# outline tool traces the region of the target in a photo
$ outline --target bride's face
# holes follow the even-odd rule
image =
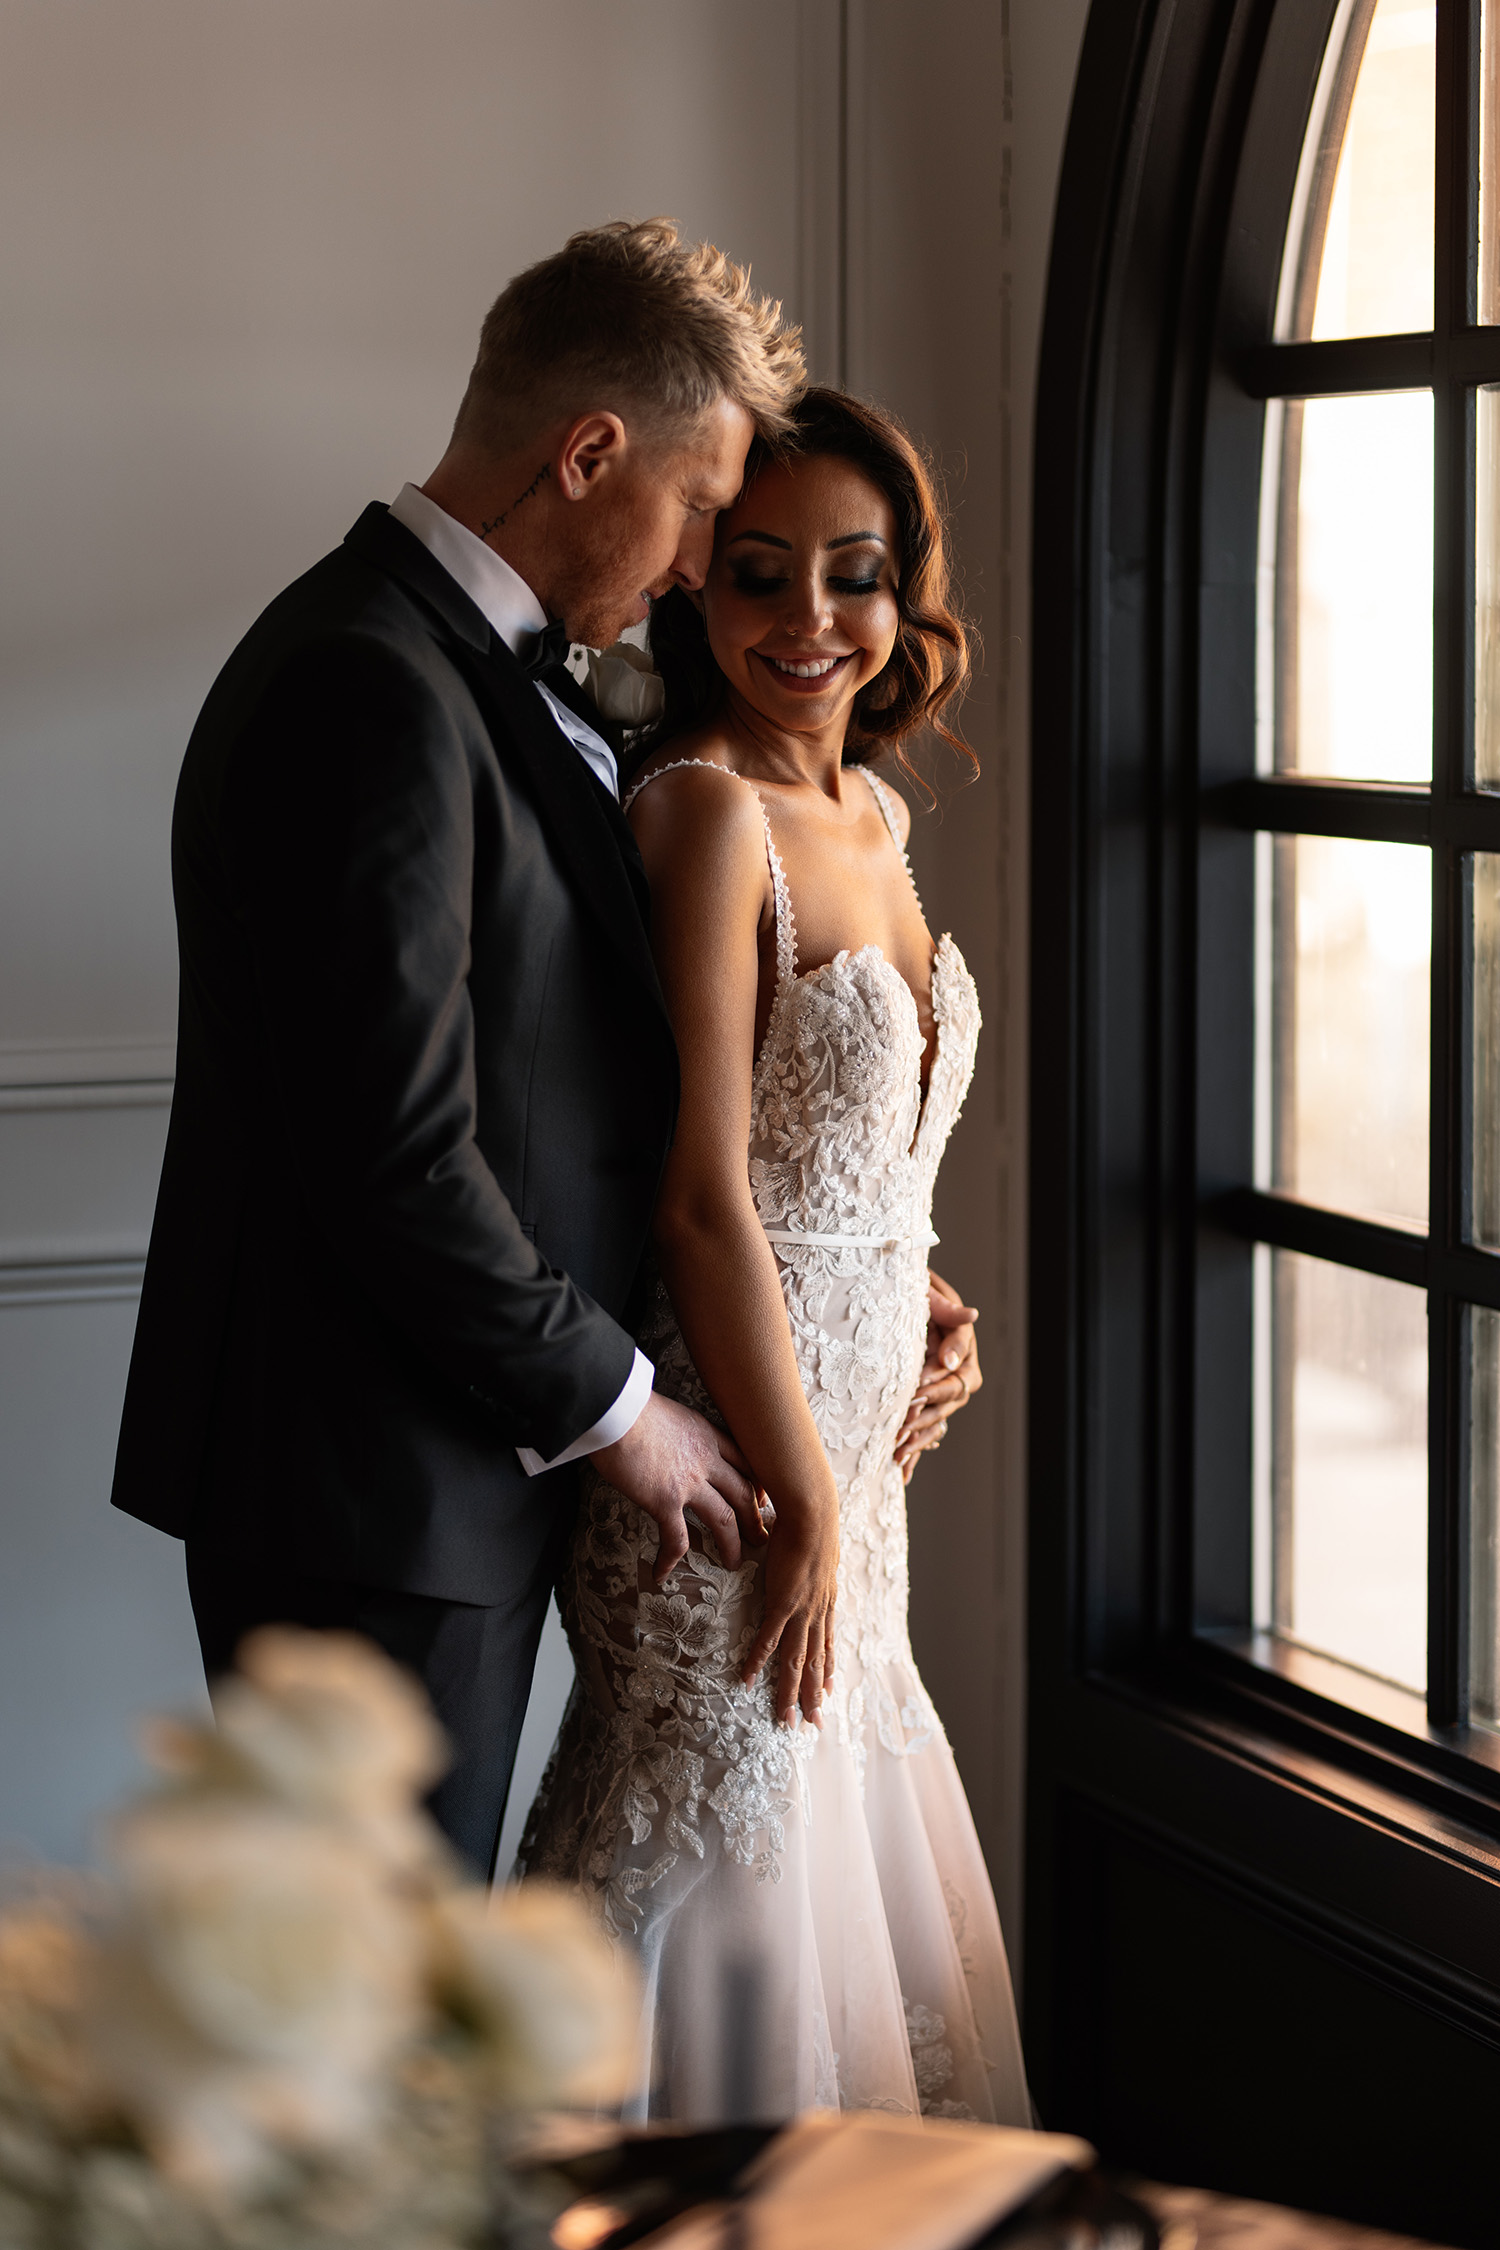
[[[780,729],[804,733],[846,723],[855,694],[879,674],[891,655],[898,629],[896,527],[893,509],[880,487],[849,462],[832,456],[766,467],[734,507],[720,517],[702,606],[714,660],[743,701]]]

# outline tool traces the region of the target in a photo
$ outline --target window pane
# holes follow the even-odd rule
[[[1262,1038],[1262,1069],[1270,1078],[1270,1185],[1314,1203],[1425,1224],[1428,1199],[1430,856],[1425,848],[1305,836],[1276,839],[1270,859],[1270,996],[1269,1038]]]
[[[1275,761],[1278,768],[1318,775],[1426,783],[1431,776],[1433,395],[1422,392],[1291,402],[1281,413],[1281,490],[1275,602]]]
[[[1259,1620],[1290,1639],[1421,1693],[1426,1686],[1427,1370],[1425,1302],[1418,1289],[1280,1250],[1270,1257],[1271,1518],[1259,1535],[1272,1543],[1268,1570],[1259,1556],[1257,1577],[1271,1588],[1272,1616]]]
[[[1500,9],[1495,0],[1483,0],[1481,15],[1481,145],[1479,223],[1479,320],[1491,324],[1500,318]]]
[[[1475,1307],[1468,1314],[1470,1365],[1470,1441],[1471,1517],[1470,1672],[1471,1718],[1480,1723],[1500,1727],[1500,1313]]]
[[[1471,1072],[1472,1096],[1472,1194],[1470,1234],[1483,1248],[1500,1249],[1500,855],[1474,854],[1472,865],[1472,983]]]
[[[1478,390],[1476,406],[1475,623],[1475,780],[1480,789],[1500,789],[1500,391],[1487,386]]]
[[[1339,9],[1310,122],[1289,226],[1277,336],[1327,338],[1424,330],[1433,324],[1433,277],[1436,11],[1430,0],[1380,0],[1372,12],[1357,0]]]

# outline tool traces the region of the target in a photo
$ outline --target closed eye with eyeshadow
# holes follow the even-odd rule
[[[731,565],[733,581],[738,591],[752,595],[772,595],[785,591],[791,582],[787,576],[769,576],[742,565]],[[880,590],[881,578],[877,575],[857,579],[841,576],[829,576],[826,582],[831,590],[846,595],[867,596]]]

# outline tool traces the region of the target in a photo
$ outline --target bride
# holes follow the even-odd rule
[[[925,1373],[933,1178],[972,1071],[980,1017],[974,983],[952,938],[931,939],[903,852],[911,815],[868,762],[941,718],[967,671],[963,630],[948,609],[944,531],[921,460],[894,420],[837,392],[811,391],[777,454],[753,453],[740,501],[722,516],[702,597],[667,595],[652,614],[652,650],[667,687],[667,716],[626,805],[652,885],[654,947],[682,1058],[682,1110],[654,1224],[659,1273],[641,1338],[662,1389],[731,1428],[768,1499],[769,1539],[731,1572],[701,1530],[680,1557],[659,1556],[655,1524],[598,1475],[589,1475],[561,1598],[578,1676],[522,1847],[519,1872],[579,1883],[638,1956],[646,1979],[638,2115],[706,2120],[735,2110],[724,2057],[753,2039],[751,2092],[739,2077],[738,2106],[768,2117],[818,2104],[1030,2124],[1031,2114],[998,1913],[952,1756],[909,1650],[905,1477],[943,1425]]]

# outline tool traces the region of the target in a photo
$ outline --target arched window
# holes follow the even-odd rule
[[[1500,773],[1500,3],[1476,0],[1094,0],[1060,194],[1039,396],[1035,577],[1032,1381],[1032,1820],[1027,2000],[1046,2110],[1128,2162],[1465,2242],[1484,2238],[1489,2184],[1461,2162],[1443,2183],[1412,2155],[1475,2090],[1500,2098]]]

